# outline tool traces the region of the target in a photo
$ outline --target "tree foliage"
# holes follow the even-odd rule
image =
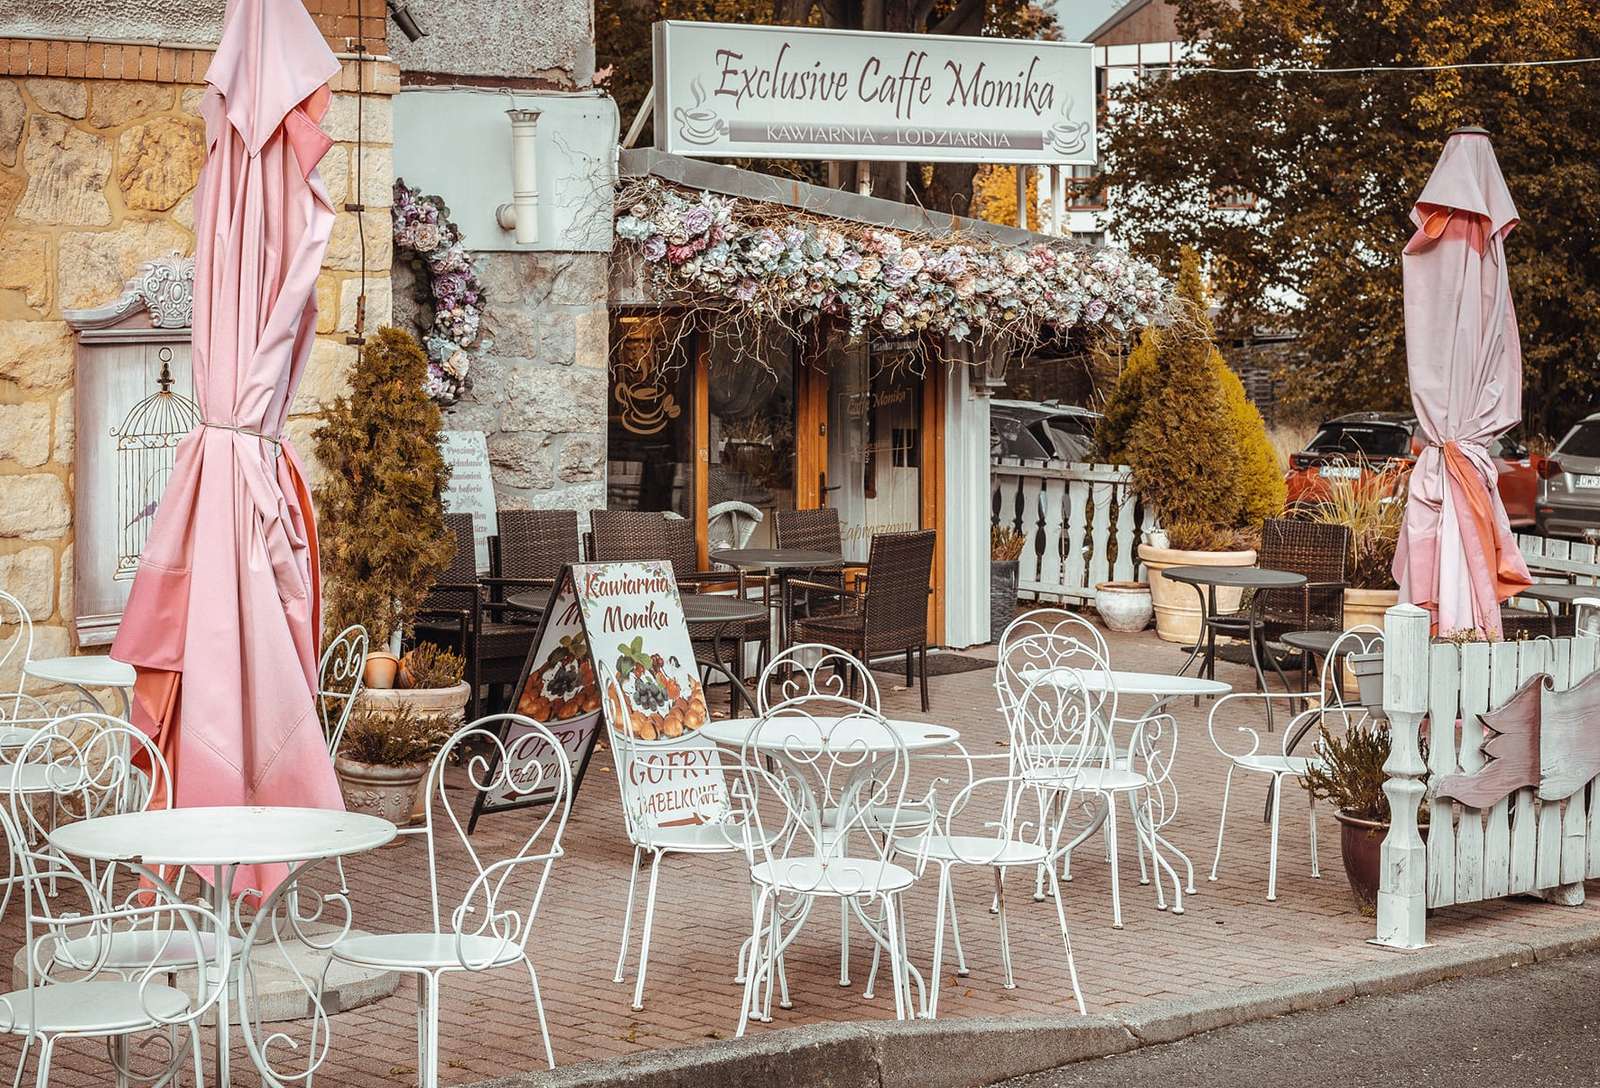
[[[1225,333],[1236,336],[1260,327],[1298,329],[1306,360],[1289,376],[1288,391],[1308,411],[1407,407],[1400,252],[1412,229],[1407,214],[1454,126],[1487,126],[1523,221],[1507,244],[1525,362],[1525,409],[1531,429],[1556,434],[1600,392],[1600,228],[1592,211],[1600,202],[1600,64],[1406,73],[1249,75],[1193,72],[1135,83],[1114,103],[1106,150],[1114,229],[1147,255],[1170,262],[1181,244],[1194,245],[1210,258]],[[1600,56],[1600,20],[1587,0],[1386,0],[1381,4],[1336,3],[1331,0],[1175,0],[1184,39],[1201,44],[1207,66],[1226,68],[1432,65]],[[1224,207],[1230,194],[1255,194],[1255,207],[1246,213]]]
[[[1265,519],[1278,516],[1283,512],[1287,496],[1285,473],[1279,464],[1259,409],[1248,397],[1240,377],[1225,361],[1219,350],[1213,347],[1209,360],[1222,390],[1230,421],[1240,451],[1239,482],[1242,526],[1252,531],[1259,530]]]
[[[1113,388],[1103,407],[1103,414],[1097,426],[1095,437],[1097,459],[1104,463],[1127,464],[1127,447],[1145,400],[1151,389],[1157,362],[1158,334],[1155,329],[1146,329],[1125,362]]]
[[[350,395],[337,399],[315,434],[317,456],[327,470],[325,481],[316,489],[326,630],[336,631],[351,623],[363,623],[378,647],[395,631],[409,630],[421,602],[453,554],[454,538],[446,531],[442,494],[449,475],[438,447],[441,413],[422,389],[428,359],[413,336],[396,328],[384,328],[370,341],[352,375]]]

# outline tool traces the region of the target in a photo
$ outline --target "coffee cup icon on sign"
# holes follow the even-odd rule
[[[1090,126],[1088,122],[1059,121],[1043,132],[1043,137],[1048,146],[1059,154],[1067,155],[1081,153],[1087,146]]]
[[[719,117],[715,110],[705,104],[706,94],[701,80],[697,77],[691,84],[694,97],[693,105],[687,107],[679,106],[673,112],[674,121],[678,125],[681,138],[690,143],[704,145],[716,142],[720,136],[729,133],[729,127],[726,121]]]

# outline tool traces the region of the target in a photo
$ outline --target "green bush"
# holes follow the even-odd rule
[[[1126,451],[1133,428],[1150,388],[1157,361],[1158,337],[1156,330],[1145,329],[1135,348],[1125,361],[1115,387],[1103,408],[1103,415],[1096,429],[1096,459],[1104,463],[1126,464]]]
[[[1137,494],[1155,510],[1169,531],[1180,525],[1197,532],[1237,530],[1244,522],[1240,484],[1243,460],[1235,426],[1211,356],[1214,350],[1197,254],[1186,249],[1179,274],[1178,293],[1185,306],[1184,316],[1161,334],[1152,373],[1125,450]]]
[[[453,554],[454,540],[445,527],[442,493],[449,474],[438,448],[441,413],[422,388],[428,360],[415,339],[403,330],[384,328],[368,343],[351,376],[351,393],[335,402],[315,435],[317,455],[327,470],[325,481],[315,492],[324,583],[324,627],[335,631],[357,621],[366,627],[375,646],[384,646],[393,633],[408,631],[425,596]]]
[[[1240,485],[1243,528],[1258,533],[1264,519],[1281,516],[1287,496],[1286,482],[1259,410],[1247,396],[1241,379],[1226,363],[1219,351],[1213,349],[1212,362],[1222,386],[1241,452]]]

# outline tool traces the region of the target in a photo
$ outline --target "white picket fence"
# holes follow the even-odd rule
[[[1096,583],[1113,580],[1134,580],[1140,572],[1136,549],[1147,531],[1157,526],[1154,514],[1141,506],[1131,488],[1131,470],[1126,466],[1058,461],[1025,463],[1005,458],[991,463],[992,523],[1017,528],[1026,539],[1019,565],[1019,591],[1023,596],[1052,600],[1092,600]]]
[[[1581,901],[1583,880],[1600,876],[1600,776],[1564,802],[1539,802],[1532,787],[1521,788],[1486,810],[1428,795],[1429,831],[1424,847],[1413,814],[1425,794],[1423,775],[1473,774],[1486,764],[1481,748],[1487,734],[1479,714],[1502,705],[1525,681],[1541,673],[1551,675],[1556,691],[1572,687],[1600,667],[1600,640],[1593,636],[1458,645],[1431,642],[1428,613],[1409,604],[1390,609],[1386,617],[1384,706],[1391,722],[1391,755],[1385,767],[1393,823],[1384,844],[1377,924],[1378,943],[1417,948],[1425,943],[1425,909],[1539,892],[1565,902]],[[1421,737],[1426,730],[1426,764],[1422,759]]]

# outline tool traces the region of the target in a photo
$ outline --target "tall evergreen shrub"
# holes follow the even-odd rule
[[[324,629],[335,632],[356,621],[366,626],[375,646],[383,646],[392,634],[408,632],[422,601],[453,553],[454,541],[445,528],[442,494],[449,475],[438,447],[441,416],[439,408],[423,391],[428,359],[413,336],[396,328],[383,328],[368,344],[352,376],[350,395],[338,399],[315,434],[317,455],[327,470],[325,481],[315,490],[324,581]]]

